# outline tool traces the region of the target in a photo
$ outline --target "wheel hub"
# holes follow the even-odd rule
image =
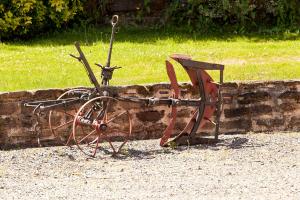
[[[92,125],[97,131],[101,131],[102,132],[106,131],[108,127],[108,125],[102,121],[100,122],[95,120]]]

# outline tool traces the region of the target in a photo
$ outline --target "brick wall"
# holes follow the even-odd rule
[[[300,131],[300,81],[273,81],[271,82],[225,83],[223,87],[224,104],[221,119],[220,134],[231,134],[251,132],[295,131]],[[16,145],[23,146],[35,146],[37,142],[33,126],[35,119],[30,109],[23,106],[24,102],[33,100],[54,99],[68,89],[52,89],[48,90],[26,91],[16,92],[0,93],[0,147],[3,148]],[[140,139],[159,138],[168,122],[170,108],[164,106],[148,107],[132,104],[126,104],[122,106],[130,111],[133,120],[133,139]],[[140,85],[121,87],[111,87],[111,93],[116,95],[118,91],[123,96],[133,95],[141,97],[149,97],[153,96],[164,97],[169,97],[169,84],[155,84],[142,86]],[[185,125],[191,115],[192,109],[181,107],[179,110],[176,131],[180,131]],[[47,115],[45,115],[43,120],[44,124],[43,134],[41,136],[42,141],[46,141],[51,144],[55,144],[55,140],[49,129],[47,122]],[[181,84],[183,98],[191,98],[197,96],[189,84]],[[198,133],[211,133],[213,126],[209,123]]]

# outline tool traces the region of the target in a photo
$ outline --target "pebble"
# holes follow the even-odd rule
[[[221,136],[222,141],[216,147],[200,145],[175,149],[159,147],[158,140],[136,141],[129,142],[126,147],[126,154],[114,157],[104,152],[99,152],[96,157],[92,159],[88,158],[76,148],[62,147],[32,148],[8,151],[0,151],[1,164],[0,171],[0,195],[1,199],[144,199],[253,199],[300,199],[300,146],[298,142],[300,137],[299,133],[254,134]]]

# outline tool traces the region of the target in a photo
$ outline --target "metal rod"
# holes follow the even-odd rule
[[[45,106],[48,105],[53,105],[68,101],[76,100],[80,98],[77,97],[75,98],[69,98],[63,99],[53,100],[37,101],[32,102],[24,103],[24,106],[29,107],[37,107],[39,105]]]
[[[197,70],[196,72],[198,83],[199,88],[199,92],[201,96],[201,99],[203,99],[202,103],[199,107],[198,109],[198,113],[196,118],[196,122],[195,122],[189,135],[190,140],[194,140],[193,139],[195,136],[202,119],[204,113],[205,107],[206,98],[204,86],[201,74],[201,70]]]
[[[112,18],[111,25],[112,23],[112,31],[110,40],[110,44],[108,54],[107,62],[105,67],[110,67],[110,62],[112,53],[112,49],[113,45],[114,37],[116,30],[116,26],[118,22],[118,15],[114,15]]]
[[[220,70],[220,84],[218,92],[218,96],[217,111],[216,121],[215,134],[215,140],[219,140],[218,139],[220,124],[221,110],[222,100],[222,95],[221,91],[222,92],[223,76],[223,70],[224,69]]]
[[[191,60],[184,60],[182,59],[178,61],[183,65],[183,66],[192,68],[196,69],[209,70],[222,70],[224,69],[224,65],[211,63],[197,61]]]
[[[82,61],[85,68],[87,72],[91,82],[96,88],[99,94],[101,91],[100,84],[98,82],[89,64],[85,56],[80,47],[80,45],[77,41],[75,44],[75,46],[80,55],[79,60]]]
[[[77,103],[81,101],[81,99],[79,98],[77,99],[70,100],[68,101],[64,101],[60,103],[58,103],[51,105],[42,105],[40,106],[40,110],[45,112],[46,111],[53,110],[51,109],[65,108],[71,105],[77,104]]]
[[[150,106],[161,105],[165,105],[172,106],[170,105],[181,106],[186,106],[197,107],[205,103],[205,105],[214,105],[217,103],[215,102],[203,102],[203,100],[199,99],[184,99],[168,98],[164,99],[160,98],[144,98],[126,97],[116,97],[116,99],[120,100],[120,101],[136,103],[142,104]]]

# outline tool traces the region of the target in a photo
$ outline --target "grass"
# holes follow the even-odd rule
[[[300,33],[288,33],[280,35],[248,35],[244,36],[232,34],[205,36],[198,34],[188,34],[181,31],[148,30],[144,29],[123,29],[118,32],[114,46],[111,64],[124,67],[114,73],[114,77],[110,84],[117,85],[140,84],[162,82],[168,82],[164,62],[168,55],[175,53],[190,54],[195,60],[225,64],[225,81],[256,80],[284,80],[300,78]],[[83,50],[98,77],[101,69],[93,65],[95,62],[105,64],[108,49],[110,33],[110,29],[97,29],[93,28],[88,30],[71,30],[61,33],[56,33],[25,41],[19,41],[0,43],[0,91],[11,91],[44,88],[61,88],[79,86],[91,86],[83,67],[79,62],[68,56],[69,53],[78,54],[73,45],[74,41],[80,41]],[[188,81],[188,77],[181,67],[175,64],[179,81]],[[212,73],[213,78],[217,78],[217,74]]]

